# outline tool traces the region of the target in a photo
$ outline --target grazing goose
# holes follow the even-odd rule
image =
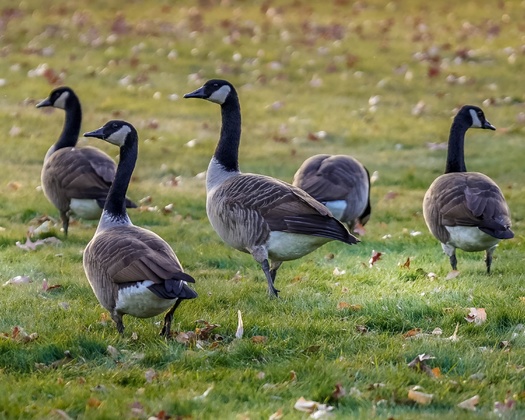
[[[115,175],[116,166],[113,160],[101,150],[91,147],[76,148],[82,117],[81,106],[78,98],[72,89],[68,87],[60,87],[53,90],[48,97],[36,105],[37,108],[46,107],[53,107],[65,110],[66,116],[62,133],[56,143],[52,145],[46,154],[41,174],[41,181],[44,194],[53,205],[59,210],[64,232],[67,237],[69,223],[70,211],[85,219],[96,219],[100,217],[109,188]],[[137,207],[134,203],[126,198],[126,207]]]
[[[355,229],[354,232],[363,233],[363,227],[369,220],[371,211],[370,200],[370,179],[368,170],[358,161],[351,156],[343,155],[318,154],[309,158],[303,163],[294,176],[293,185],[297,186],[328,207],[334,217],[347,224],[350,230]]]
[[[124,314],[145,318],[157,315],[172,307],[165,317],[161,335],[169,336],[173,314],[182,300],[196,298],[198,294],[189,287],[186,282],[194,283],[194,279],[183,271],[178,259],[170,246],[155,233],[133,225],[127,214],[125,205],[127,188],[136,162],[138,150],[138,136],[134,127],[127,122],[114,120],[107,123],[102,128],[83,134],[87,137],[95,137],[116,145],[120,147],[120,158],[113,184],[111,185],[97,229],[94,236],[85,249],[83,259],[84,270],[91,286],[101,305],[109,311],[120,333],[124,330],[122,318]]]
[[[496,128],[486,120],[483,111],[477,106],[463,106],[454,119],[450,132],[445,173],[436,179],[425,194],[423,205],[424,218],[431,233],[441,242],[444,253],[449,256],[452,269],[457,270],[456,247],[468,252],[485,250],[487,273],[490,273],[493,252],[501,239],[508,239],[515,236],[510,229],[511,223],[509,208],[499,187],[486,175],[476,172],[467,172],[464,160],[464,143],[465,133],[470,127],[494,130]]]
[[[358,242],[337,219],[332,216],[328,209],[302,190],[279,180],[266,176],[255,174],[241,173],[238,164],[238,154],[241,132],[241,116],[239,100],[236,90],[229,82],[222,80],[210,80],[194,92],[188,93],[183,97],[205,99],[221,105],[222,115],[222,125],[219,142],[208,167],[206,180],[207,196],[206,206],[208,217],[213,227],[223,241],[237,250],[251,254],[262,267],[268,283],[268,294],[278,296],[278,291],[274,285],[276,273],[282,262],[299,258],[313,251],[323,244],[332,240],[339,240],[348,244],[354,244]]]

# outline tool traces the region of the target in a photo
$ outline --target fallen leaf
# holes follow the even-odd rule
[[[331,399],[336,401],[340,399],[346,395],[346,391],[340,383],[335,384],[335,388],[331,395]]]
[[[403,335],[403,336],[405,339],[416,336],[416,335],[421,334],[422,331],[421,328],[415,328],[410,330],[404,334]]]
[[[470,323],[474,322],[476,325],[480,325],[485,322],[486,322],[487,317],[486,312],[484,308],[470,308],[470,312],[469,313],[465,319],[466,320]]]
[[[206,389],[203,394],[200,395],[193,398],[195,400],[201,400],[206,398],[209,394],[213,388],[214,386],[212,385]]]
[[[54,289],[61,288],[61,285],[58,284],[54,285],[49,285],[46,279],[44,279],[42,285],[42,291],[47,292]]]
[[[253,336],[251,337],[251,341],[256,344],[263,343],[267,341],[268,337],[264,336],[256,335],[258,336]]]
[[[409,269],[410,267],[410,262],[411,264],[410,257],[407,257],[407,259],[404,264],[401,265],[402,269],[403,268]]]
[[[269,420],[281,420],[283,417],[283,412],[281,408],[276,412],[271,415],[270,414]]]
[[[101,405],[101,401],[95,398],[92,397],[87,400],[87,406],[91,407],[92,408],[97,408]]]
[[[294,384],[297,380],[297,376],[296,372],[292,370],[291,372],[290,370],[290,376],[289,374],[290,379],[289,380],[290,382],[294,382]]]
[[[447,340],[449,340],[453,342],[459,341],[459,336],[457,336],[457,334],[459,327],[459,321],[456,325],[453,335],[447,338]]]
[[[337,276],[344,275],[346,272],[346,270],[341,270],[337,267],[335,267],[333,271],[333,275]]]
[[[436,358],[434,357],[424,353],[419,355],[415,358],[409,363],[408,362],[408,367],[409,367],[418,371],[420,371],[424,372],[430,376],[435,377],[434,373],[430,367],[426,364],[426,361],[429,360]]]
[[[478,394],[474,396],[457,404],[458,407],[463,409],[472,411],[476,411],[476,406],[479,402],[480,398]]]
[[[310,400],[306,400],[304,397],[300,397],[294,405],[294,408],[299,411],[308,413],[313,414],[319,411],[324,412],[328,412],[333,411],[334,407],[324,404],[319,403],[315,401]],[[314,418],[319,418],[318,416]]]
[[[20,241],[16,241],[16,246],[20,248],[21,249],[28,251],[34,251],[39,246],[49,244],[58,244],[62,242],[57,238],[55,237],[48,237],[44,239],[40,239],[33,242],[31,239],[31,233],[27,232],[29,233],[26,236],[26,242],[22,244]]]
[[[242,311],[238,310],[238,325],[237,330],[235,336],[237,339],[241,339],[243,336],[244,331],[243,326],[243,322],[241,312]]]
[[[507,393],[507,398],[505,398],[504,402],[495,401],[494,406],[494,413],[498,414],[500,416],[504,415],[508,415],[508,412],[514,410],[516,404],[515,400],[509,397],[509,393]]]
[[[429,394],[413,390],[409,390],[408,394],[408,398],[413,401],[417,402],[419,404],[423,405],[427,405],[431,403],[433,398],[433,394]]]
[[[382,253],[374,250],[373,249],[371,258],[369,260],[369,267],[372,268],[375,263],[381,259]]]
[[[346,302],[342,301],[337,304],[337,309],[340,310],[348,308],[350,308],[350,304]]]
[[[17,285],[30,283],[33,281],[32,280],[29,276],[25,276],[21,275],[20,276],[16,276],[8,280],[3,286],[13,285]]]
[[[131,415],[134,417],[144,417],[142,416],[146,413],[145,412],[143,405],[140,402],[136,401],[131,404],[130,403],[130,407]]]
[[[152,383],[156,378],[157,380],[158,376],[157,372],[153,369],[150,368],[145,371],[145,378],[147,383]]]
[[[455,278],[461,273],[457,270],[451,270],[453,271],[449,272],[445,278],[445,280],[450,280]]]
[[[108,345],[107,350],[108,354],[114,359],[117,359],[119,355],[120,352],[114,347],[110,345]]]
[[[68,415],[64,410],[59,409],[55,409],[51,412],[54,414],[55,414],[63,420],[73,420],[73,418]]]

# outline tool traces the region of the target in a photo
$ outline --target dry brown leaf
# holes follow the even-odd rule
[[[463,409],[472,411],[476,411],[476,406],[479,402],[480,398],[478,394],[474,396],[457,404],[458,407]]]
[[[403,334],[403,336],[405,339],[416,336],[422,332],[422,329],[420,328],[416,328],[409,330],[407,333]]]
[[[429,360],[436,358],[434,357],[423,353],[419,355],[411,361],[408,365],[408,367],[409,367],[416,370],[424,372],[430,376],[435,377],[434,373],[430,367],[426,364],[426,361]]]
[[[413,401],[417,402],[419,404],[423,405],[427,405],[431,403],[433,398],[433,394],[429,394],[413,390],[409,390],[408,394],[408,398]]]
[[[251,337],[251,341],[256,344],[258,344],[263,343],[267,341],[268,337],[264,336],[256,335],[258,336],[253,336]]]
[[[34,341],[38,338],[38,333],[33,333],[29,334],[24,331],[20,326],[15,326],[10,334],[6,333],[1,333],[0,338],[11,340],[20,343],[26,343]]]
[[[470,312],[469,313],[465,319],[466,320],[470,323],[474,322],[476,325],[480,325],[485,322],[486,322],[487,318],[487,316],[486,312],[484,308],[470,308]]]
[[[44,239],[40,239],[33,242],[30,237],[30,233],[29,232],[26,236],[26,242],[22,244],[20,241],[16,241],[16,246],[20,248],[21,249],[28,251],[32,251],[36,250],[38,246],[49,244],[58,244],[62,242],[57,238],[55,237],[48,237]]]
[[[457,270],[453,270],[449,272],[445,278],[445,280],[450,280],[456,278],[461,273]]]
[[[96,398],[95,398],[92,397],[87,400],[87,406],[93,408],[97,408],[101,405],[101,401]]]
[[[276,412],[271,415],[270,414],[269,420],[281,420],[283,417],[283,412],[281,408],[279,408],[277,412]]]
[[[290,373],[289,377],[290,377],[289,381],[291,382],[295,382],[297,381],[297,377],[296,372],[292,370],[291,372],[290,370]]]
[[[410,257],[407,257],[407,259],[405,263],[401,265],[401,268],[405,268],[409,269],[410,268],[410,264],[411,262]]]
[[[336,401],[340,399],[346,395],[346,391],[340,383],[335,384],[335,388],[331,395],[331,399]]]
[[[377,261],[379,261],[382,255],[382,253],[374,250],[373,249],[371,257],[369,260],[369,265],[370,269]]]
[[[342,301],[337,304],[337,309],[340,310],[348,308],[350,308],[351,305],[349,303]]]
[[[54,289],[61,288],[61,285],[57,284],[53,285],[49,285],[46,279],[44,279],[43,282],[42,287],[42,291],[47,292]]]

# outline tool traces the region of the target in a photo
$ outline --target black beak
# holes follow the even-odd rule
[[[484,129],[496,130],[496,127],[492,125],[489,121],[485,120],[483,126]]]
[[[36,108],[38,108],[52,106],[52,104],[48,97],[37,104],[36,103]]]
[[[102,139],[104,140],[106,137],[104,133],[103,127],[100,128],[93,131],[87,132],[82,135],[85,137],[92,137]]]
[[[200,88],[192,92],[188,93],[183,96],[185,98],[193,98],[206,99],[207,97],[206,93],[205,95],[204,87],[200,87]]]

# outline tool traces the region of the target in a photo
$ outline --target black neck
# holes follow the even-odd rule
[[[73,147],[76,145],[80,131],[82,119],[82,114],[80,102],[76,96],[70,94],[67,100],[67,104],[65,108],[65,113],[66,115],[63,130],[59,138],[56,143],[56,149],[67,147]]]
[[[235,90],[232,90],[229,95],[225,103],[221,105],[222,123],[220,137],[214,155],[218,162],[228,171],[239,171],[238,159],[238,155],[241,133],[241,114],[239,100]]]
[[[468,123],[463,122],[459,119],[455,119],[451,127],[448,145],[448,149],[445,173],[460,172],[467,172],[464,156],[464,146],[465,134],[469,127]]]
[[[126,216],[126,195],[129,183],[136,163],[138,152],[138,137],[136,132],[132,132],[128,134],[128,138],[124,146],[120,147],[120,157],[115,177],[108,194],[103,210],[113,216],[121,218]]]

